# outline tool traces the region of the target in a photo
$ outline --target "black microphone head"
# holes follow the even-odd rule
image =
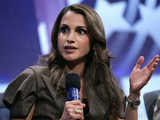
[[[70,73],[66,75],[65,78],[65,84],[67,89],[70,88],[76,88],[80,89],[80,78],[78,74],[74,73]]]

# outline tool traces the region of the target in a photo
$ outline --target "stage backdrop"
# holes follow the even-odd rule
[[[160,23],[159,25],[160,17],[160,0],[63,0],[36,0],[34,1],[30,0],[24,1],[18,0],[13,2],[8,0],[2,0],[0,6],[0,12],[1,16],[0,23],[0,62],[0,89],[2,93],[10,81],[27,66],[32,65],[36,63],[39,55],[48,53],[50,46],[50,40],[51,30],[58,13],[63,7],[72,4],[77,3],[81,3],[89,5],[97,11],[101,17],[105,27],[106,37],[109,49],[113,56],[116,56],[112,61],[112,68],[115,75],[117,79],[121,85],[126,95],[128,95],[129,89],[129,75],[139,56],[143,55],[145,59],[144,65],[149,62],[154,55],[160,53]],[[159,89],[160,79],[160,67],[158,67],[149,83],[145,87],[141,92],[141,104],[139,110],[139,120],[147,120],[146,113],[144,106],[143,99],[143,94],[147,92]]]

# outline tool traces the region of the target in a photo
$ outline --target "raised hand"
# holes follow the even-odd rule
[[[138,93],[140,90],[142,88],[146,85],[149,80],[151,76],[158,64],[160,60],[160,56],[159,55],[155,55],[157,56],[153,56],[155,57],[143,68],[142,69],[140,68],[144,61],[144,57],[142,56],[140,56],[134,68],[133,69],[132,73],[131,71],[130,80],[130,92],[133,93]]]

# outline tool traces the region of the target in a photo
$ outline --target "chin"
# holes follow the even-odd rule
[[[74,61],[76,58],[74,56],[68,55],[62,55],[63,59],[67,61]]]
[[[69,57],[64,57],[64,60],[72,62],[70,61],[76,61],[78,59]]]
[[[79,58],[75,57],[64,57],[64,60],[69,62],[78,63],[84,62],[86,58],[84,57],[77,57]]]

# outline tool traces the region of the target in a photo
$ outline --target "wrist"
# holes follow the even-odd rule
[[[139,99],[140,97],[140,91],[134,91],[134,92],[130,90],[128,98],[129,97],[135,99]]]
[[[127,99],[128,103],[129,106],[134,109],[137,109],[140,104],[140,93],[130,93],[130,94]]]
[[[140,99],[140,91],[132,92],[130,90],[130,93],[128,97],[131,99],[137,99],[135,100]]]

